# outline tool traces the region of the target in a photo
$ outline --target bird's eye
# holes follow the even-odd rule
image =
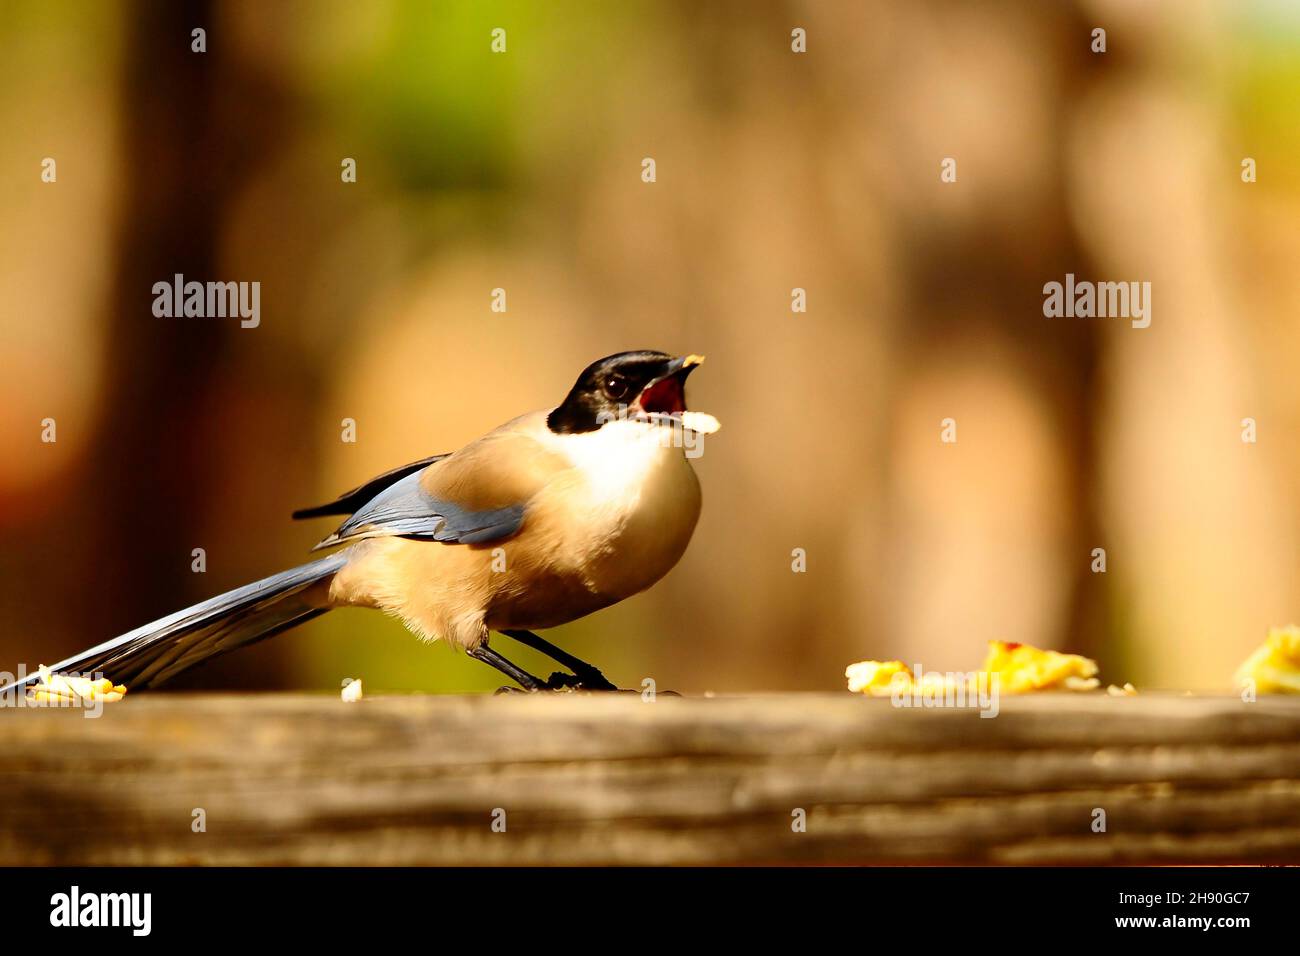
[[[630,384],[624,376],[615,372],[607,378],[605,382],[604,389],[609,398],[615,401],[621,401],[627,398],[631,389]]]

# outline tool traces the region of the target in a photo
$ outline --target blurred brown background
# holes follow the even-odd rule
[[[995,637],[1099,655],[1104,678],[1155,687],[1228,688],[1235,664],[1297,609],[1300,350],[1300,10],[1285,2],[678,2],[4,3],[0,43],[0,668],[47,663],[189,603],[301,561],[329,523],[295,524],[287,516],[392,466],[456,446],[522,411],[555,404],[588,361],[629,347],[709,354],[690,401],[725,424],[696,465],[706,494],[703,518],[683,563],[651,593],[548,635],[631,687],[647,675],[679,691],[840,688],[846,662],[894,656],[935,669],[971,669]],[[186,676],[183,686],[333,689],[359,675],[370,689],[484,690],[501,683],[488,669],[368,611],[342,611]],[[151,285],[180,271],[189,279],[262,282],[262,323],[153,317]],[[1043,318],[1042,286],[1069,273],[1091,280],[1152,282],[1153,321]],[[958,182],[940,183],[942,158],[958,159]],[[808,53],[791,53],[792,28],[807,29]],[[791,313],[792,288],[807,289],[808,313]],[[339,181],[343,157],[357,159],[358,182]],[[1090,573],[1094,547],[1107,549],[1108,573]],[[207,29],[207,53],[190,52],[192,28]],[[791,573],[791,549],[807,549],[807,573]],[[1257,160],[1259,182],[1241,182],[1242,158]],[[40,442],[42,419],[57,420],[57,444]],[[1258,443],[1240,440],[1244,417],[1258,420]],[[357,420],[357,443],[340,441],[342,418]],[[1107,53],[1089,50],[1095,26],[1107,29]],[[938,440],[946,417],[957,420],[957,444]],[[207,573],[190,571],[194,547],[207,549]],[[641,182],[642,158],[656,159],[657,183]],[[43,158],[57,160],[57,183],[41,182]],[[495,27],[506,29],[507,53],[489,49]],[[507,290],[508,312],[489,309],[496,287]]]

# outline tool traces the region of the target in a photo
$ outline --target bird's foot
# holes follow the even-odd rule
[[[495,691],[496,695],[517,693],[526,694],[546,691],[553,692],[572,692],[576,691],[599,692],[618,692],[633,693],[637,691],[621,689],[607,680],[601,672],[593,668],[576,675],[565,672],[554,672],[543,684],[535,688],[527,688],[504,686]]]
[[[600,670],[594,667],[575,669],[575,674],[572,678],[566,674],[552,674],[552,680],[558,677],[574,679],[578,682],[573,686],[577,689],[592,691],[618,691],[618,687],[607,679]]]
[[[592,668],[590,670],[584,669],[575,674],[571,674],[564,672],[554,672],[546,682],[545,689],[553,691],[593,691],[604,692],[620,690],[616,686],[607,680],[599,670]]]

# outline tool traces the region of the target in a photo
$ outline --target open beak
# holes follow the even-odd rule
[[[659,424],[676,424],[692,430],[708,433],[717,431],[720,426],[712,416],[687,410],[684,391],[685,380],[694,369],[703,363],[704,355],[691,354],[671,360],[666,364],[664,373],[646,385],[637,398],[635,403],[644,415]]]

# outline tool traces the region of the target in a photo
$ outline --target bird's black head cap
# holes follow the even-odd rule
[[[670,416],[685,411],[683,383],[687,375],[702,359],[698,356],[675,358],[666,353],[650,350],[639,350],[614,354],[594,362],[583,371],[563,402],[548,415],[547,424],[553,432],[568,434],[595,431],[607,422],[622,417],[655,414]]]

